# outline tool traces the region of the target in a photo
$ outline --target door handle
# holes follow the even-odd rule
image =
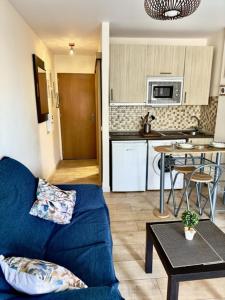
[[[110,100],[113,101],[113,89],[111,87],[110,92]]]
[[[95,122],[95,113],[92,113],[91,116],[91,121],[94,122]]]
[[[171,72],[160,72],[161,75],[171,75],[173,73]]]
[[[184,104],[186,104],[187,92],[185,92],[184,97]]]

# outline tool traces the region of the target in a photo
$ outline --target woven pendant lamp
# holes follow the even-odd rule
[[[195,12],[198,7],[199,7],[201,0],[145,0],[144,4],[146,13],[151,17],[158,20],[172,20],[185,17],[190,15]]]

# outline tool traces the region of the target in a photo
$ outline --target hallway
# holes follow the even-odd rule
[[[96,160],[62,160],[58,165],[56,170],[52,177],[48,180],[53,184],[62,184],[66,183],[73,184],[95,184],[99,185],[100,184],[99,173],[99,169]]]

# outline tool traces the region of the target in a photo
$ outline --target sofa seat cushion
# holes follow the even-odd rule
[[[11,294],[12,295],[2,294],[0,291],[0,299],[3,300],[57,300],[122,300],[122,299],[116,285],[108,288],[107,286],[101,287],[89,288],[85,289],[61,292],[52,294],[52,293],[44,295],[38,296],[32,297],[34,296],[28,296],[20,294],[15,295]]]
[[[5,295],[5,294],[12,295],[15,293],[17,292],[9,285],[5,279],[5,277],[3,273],[1,267],[0,270],[0,295]],[[1,300],[4,299],[4,298],[5,297],[1,296],[0,297]]]
[[[48,246],[45,259],[49,261],[56,262],[64,267],[69,268],[72,272],[76,271],[76,275],[89,286],[95,286],[110,285],[116,282],[115,274],[112,259],[112,243],[108,217],[108,212],[105,207],[99,209],[87,211],[80,214],[75,213],[73,220],[69,225],[61,227],[59,226],[52,236]]]
[[[37,258],[42,259],[44,256],[45,248],[48,240],[53,231],[55,224],[50,222],[44,221],[29,215],[29,212],[36,196],[37,180],[27,168],[17,161],[9,158],[3,158],[0,162],[0,216],[1,224],[5,225],[0,227],[0,253],[6,256],[25,256],[31,258]]]

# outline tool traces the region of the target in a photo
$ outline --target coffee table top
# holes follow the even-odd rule
[[[208,220],[202,220],[197,227],[196,230],[197,231],[192,241],[187,241],[184,236],[184,231],[182,222],[172,222],[150,223],[146,225],[151,227],[150,228],[160,245],[162,250],[168,259],[173,269],[193,266],[223,264],[225,263],[225,234],[214,224]]]

